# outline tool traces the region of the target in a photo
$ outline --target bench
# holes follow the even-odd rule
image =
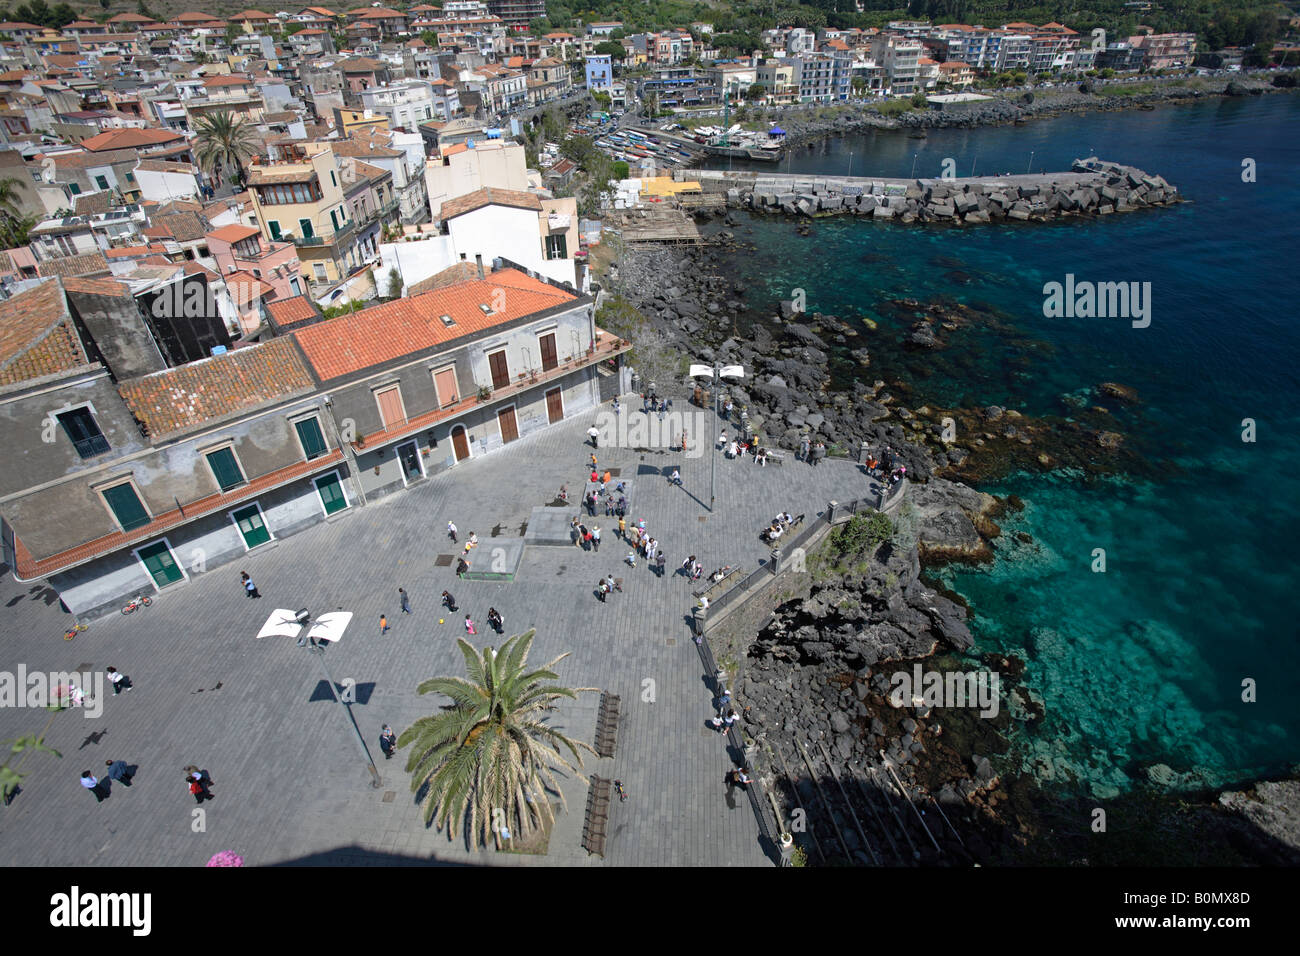
[[[721,579],[716,582],[709,582],[703,589],[693,592],[695,598],[708,597],[711,602],[716,595],[729,587],[729,579],[736,574],[739,569],[734,566],[725,573]]]
[[[617,733],[620,713],[620,697],[602,691],[598,712],[595,736],[595,749],[601,758],[612,758],[615,754]]]
[[[611,800],[612,781],[593,774],[588,795],[583,827],[582,847],[590,853],[603,857],[605,848],[609,809]]]

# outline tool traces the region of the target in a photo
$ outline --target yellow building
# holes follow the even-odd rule
[[[356,131],[366,131],[373,130],[386,131],[390,128],[387,116],[377,113],[367,116],[366,111],[336,108],[333,111],[336,130],[340,133],[341,138],[347,139],[352,137]]]
[[[358,251],[356,223],[349,218],[343,177],[334,155],[326,143],[304,143],[281,147],[283,159],[255,161],[251,168],[248,185],[259,227],[269,241],[293,241],[302,264],[302,270],[316,291],[348,277],[364,264]]]

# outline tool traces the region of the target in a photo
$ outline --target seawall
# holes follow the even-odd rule
[[[727,205],[764,212],[806,216],[846,215],[898,221],[986,223],[1001,220],[1044,220],[1074,215],[1105,215],[1184,201],[1177,188],[1161,177],[1133,167],[1092,157],[1074,162],[1072,171],[1023,175],[928,179],[796,175],[748,171],[674,170],[674,179],[698,181],[706,192],[725,193]]]

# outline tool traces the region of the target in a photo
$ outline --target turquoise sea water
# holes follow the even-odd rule
[[[969,406],[995,403],[1030,414],[1069,414],[1062,397],[1111,380],[1136,388],[1142,403],[1116,412],[1129,443],[1153,466],[1141,475],[1089,481],[1078,475],[1016,475],[984,490],[1023,497],[1026,509],[1005,521],[998,559],[990,568],[945,568],[940,578],[970,602],[978,651],[1014,652],[1028,660],[1028,684],[1046,702],[1046,720],[1016,739],[1025,766],[1047,782],[1077,779],[1099,797],[1127,788],[1154,762],[1218,782],[1300,764],[1300,604],[1296,596],[1300,490],[1300,95],[1275,95],[1118,113],[1076,115],[1015,127],[931,132],[925,141],[892,132],[850,137],[796,152],[780,171],[823,173],[854,173],[937,175],[948,156],[962,175],[1028,169],[1065,170],[1073,158],[1095,154],[1164,175],[1193,202],[1178,207],[1084,221],[955,228],[820,219],[811,238],[798,238],[787,218],[745,217],[736,233],[759,247],[729,264],[749,285],[755,321],[799,287],[806,291],[809,311],[875,318],[880,328],[861,332],[874,357],[864,379],[902,377],[914,383],[919,399]],[[1044,282],[1078,280],[1151,282],[1151,327],[1136,330],[1126,319],[1044,318]],[[907,325],[879,304],[903,296],[928,301],[943,296],[1000,310],[943,353],[905,353],[895,347]],[[1256,681],[1258,702],[1242,702],[1242,681]],[[1094,548],[1106,549],[1106,573],[1092,572]],[[1242,442],[1244,418],[1257,422],[1257,442]],[[1257,182],[1242,182],[1244,159],[1254,159]],[[1032,546],[1016,542],[1016,530],[1033,536]]]

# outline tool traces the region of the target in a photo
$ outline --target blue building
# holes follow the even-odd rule
[[[611,84],[613,79],[612,55],[588,55],[585,59],[585,70],[586,84],[589,91],[607,90]]]

